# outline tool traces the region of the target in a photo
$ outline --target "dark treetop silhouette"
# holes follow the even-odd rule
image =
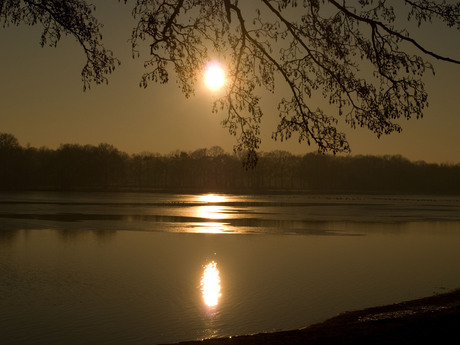
[[[263,114],[259,102],[263,89],[274,92],[276,83],[283,90],[278,107],[280,120],[273,134],[274,139],[286,140],[296,133],[299,140],[317,144],[320,152],[349,152],[350,148],[344,133],[337,128],[340,115],[352,127],[366,127],[379,136],[401,130],[398,118],[420,118],[428,103],[422,75],[433,68],[427,57],[458,64],[460,61],[432,52],[408,33],[418,26],[435,21],[460,30],[460,3],[456,1],[402,0],[357,0],[353,1],[317,0],[263,0],[253,1],[223,0],[136,0],[134,4],[133,15],[137,22],[131,38],[134,55],[139,55],[140,46],[146,42],[150,47],[149,58],[145,63],[146,71],[141,80],[141,86],[146,87],[149,81],[166,83],[172,71],[186,97],[193,94],[198,77],[205,63],[213,56],[224,59],[229,73],[229,81],[224,95],[214,103],[214,110],[225,110],[227,115],[222,122],[237,139],[235,150],[244,153],[248,166],[257,162],[256,152],[260,143],[259,125]],[[62,33],[74,35],[85,51],[87,58],[82,74],[85,88],[92,82],[103,83],[119,62],[101,44],[100,25],[92,13],[93,7],[80,0],[63,1],[53,0],[2,0],[0,4],[0,20],[5,24],[42,24],[44,29],[41,42],[55,45]],[[327,100],[333,110],[321,109],[317,95]]]

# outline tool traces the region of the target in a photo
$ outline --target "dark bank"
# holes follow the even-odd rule
[[[328,344],[344,345],[349,344],[441,344],[455,343],[458,338],[458,332],[460,324],[460,289],[453,292],[401,303],[344,313],[328,320],[302,329],[271,333],[264,333],[200,341],[182,342],[178,344],[185,345],[201,344],[206,345],[241,345],[274,344],[278,345],[299,344],[319,345]]]

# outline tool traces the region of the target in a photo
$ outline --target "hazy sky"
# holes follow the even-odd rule
[[[130,7],[114,1],[92,1],[97,4],[96,16],[106,25],[103,30],[105,46],[113,51],[122,63],[109,78],[109,85],[94,86],[84,93],[79,75],[84,62],[83,52],[73,37],[64,37],[56,48],[41,48],[39,44],[41,30],[25,26],[0,28],[0,131],[14,134],[22,145],[57,147],[62,143],[98,144],[104,141],[128,153],[153,152],[168,153],[177,149],[189,151],[218,144],[230,153],[235,140],[220,124],[224,114],[211,114],[213,95],[203,87],[198,89],[195,97],[186,99],[174,82],[164,85],[151,84],[147,89],[140,88],[139,83],[143,70],[143,57],[132,60],[129,40],[132,24]],[[424,160],[430,162],[460,163],[460,65],[435,62],[436,76],[425,75],[430,105],[422,120],[402,121],[404,132],[377,139],[370,131],[346,129],[353,154],[400,154],[412,160]],[[278,119],[275,102],[270,94],[261,100],[265,113],[262,126],[262,151],[285,150],[298,154],[316,151],[316,147],[298,143],[295,137],[285,143],[275,142],[270,138]],[[453,58],[460,59],[460,33],[432,27],[419,34],[428,49],[436,50]]]

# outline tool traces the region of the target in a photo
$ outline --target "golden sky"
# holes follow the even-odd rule
[[[211,114],[213,94],[203,86],[198,88],[195,97],[186,100],[174,80],[165,85],[151,85],[146,89],[140,88],[139,83],[143,70],[143,57],[132,60],[129,38],[133,24],[130,7],[116,2],[98,0],[96,15],[105,25],[103,32],[106,47],[113,50],[122,63],[109,78],[109,85],[95,86],[84,92],[80,78],[80,72],[84,62],[83,52],[72,37],[63,37],[57,48],[39,47],[40,29],[26,26],[0,28],[0,132],[7,132],[16,136],[22,145],[57,147],[63,143],[98,144],[104,141],[128,153],[155,152],[166,154],[177,149],[188,151],[218,145],[230,153],[235,140],[220,124],[225,114]],[[365,129],[353,130],[345,127],[353,154],[400,154],[412,160],[424,160],[428,162],[439,162],[460,163],[460,65],[435,62],[436,77],[427,73],[425,78],[430,104],[422,120],[402,121],[403,132],[378,139]],[[282,143],[273,141],[270,136],[276,125],[277,118],[276,103],[271,93],[261,98],[265,114],[262,125],[262,151],[285,150],[298,154],[316,151],[316,147],[298,143],[294,135],[289,142]],[[460,59],[460,34],[436,27],[429,27],[420,34],[427,49],[436,50],[453,58]]]

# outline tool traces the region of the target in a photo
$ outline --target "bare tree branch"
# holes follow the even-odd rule
[[[394,27],[396,22],[405,19],[419,26],[436,21],[448,27],[460,29],[460,2],[449,3],[432,0],[361,0],[352,2],[333,0],[259,0],[239,2],[235,0],[135,0],[132,14],[137,21],[131,36],[133,56],[139,56],[139,45],[146,44],[150,48],[140,85],[145,88],[151,82],[167,83],[172,73],[186,97],[193,95],[202,70],[211,57],[221,59],[227,66],[229,82],[224,95],[213,103],[213,111],[226,111],[222,123],[236,139],[235,151],[243,156],[248,166],[255,164],[260,143],[260,124],[264,114],[260,104],[261,97],[268,92],[273,94],[276,86],[281,95],[278,104],[279,121],[271,137],[285,141],[295,134],[300,142],[315,144],[320,152],[350,152],[345,134],[339,131],[339,120],[343,119],[351,128],[364,127],[379,136],[401,131],[400,119],[421,118],[429,102],[423,79],[424,74],[434,68],[426,58],[459,65],[460,59],[445,56],[424,46],[422,39],[415,40],[407,30],[399,30]],[[0,22],[6,24],[43,25],[41,44],[56,45],[63,33],[74,36],[82,47],[87,59],[82,72],[84,88],[93,83],[107,82],[107,76],[119,61],[101,44],[101,26],[92,13],[94,8],[82,0],[0,0]],[[324,101],[330,105],[325,111]]]
[[[81,71],[84,89],[90,87],[91,83],[99,84],[108,82],[107,75],[111,73],[120,62],[113,55],[111,51],[106,49],[102,43],[102,37],[100,30],[102,26],[93,15],[94,6],[88,5],[84,0],[71,0],[67,1],[51,0],[22,0],[18,1],[8,0],[3,0],[0,4],[0,23],[2,20],[5,26],[10,24],[17,25],[24,23],[28,25],[35,25],[40,24],[43,28],[40,42],[43,47],[46,44],[52,46],[56,46],[62,35],[70,35],[74,37],[83,49],[86,59],[86,63]]]
[[[403,41],[409,42],[422,52],[437,59],[456,64],[460,64],[460,60],[453,59],[439,55],[425,48],[415,40],[400,33],[400,32],[393,30],[386,25],[379,21],[373,20],[359,16],[354,13],[350,11],[344,6],[340,5],[337,1],[333,0],[327,0],[332,4],[342,11],[344,14],[357,20],[368,24],[372,27],[378,26],[392,36],[400,39]],[[421,9],[423,8],[418,5],[416,5],[410,1],[405,0],[405,2]],[[437,13],[427,8],[425,10]]]

